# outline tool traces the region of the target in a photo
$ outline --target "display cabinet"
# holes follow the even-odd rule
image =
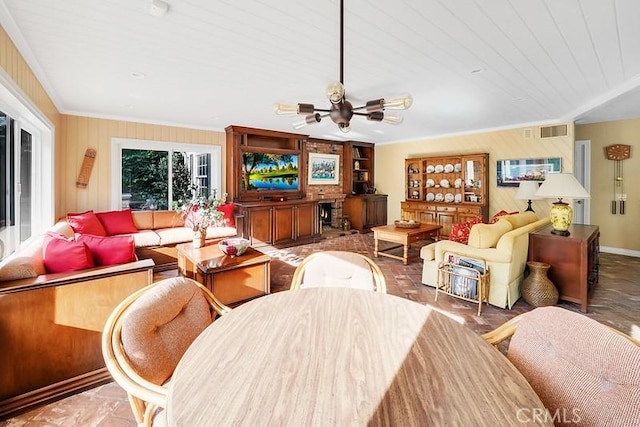
[[[488,153],[454,156],[443,156],[419,158],[410,158],[405,160],[405,201],[401,206],[403,219],[425,222],[436,223],[443,227],[440,234],[442,238],[447,238],[453,224],[466,221],[475,217],[481,217],[484,221],[488,221]]]

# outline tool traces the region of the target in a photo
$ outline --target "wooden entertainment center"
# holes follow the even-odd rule
[[[364,232],[373,226],[386,224],[387,216],[386,195],[375,194],[374,181],[374,144],[352,141],[342,142],[312,139],[305,135],[229,125],[226,129],[226,185],[229,199],[237,205],[239,212],[244,218],[238,232],[250,240],[253,247],[266,245],[287,246],[307,243],[319,239],[321,231],[319,204],[339,200],[341,216],[348,216],[353,228]],[[308,184],[308,152],[321,151],[322,147],[331,147],[331,153],[340,154],[340,182],[333,186],[325,185],[316,187]],[[252,173],[258,170],[268,178],[258,181]]]

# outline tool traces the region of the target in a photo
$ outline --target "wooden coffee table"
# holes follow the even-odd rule
[[[243,255],[234,257],[226,255],[219,249],[217,242],[211,242],[200,248],[194,248],[191,243],[180,244],[176,246],[178,255],[178,269],[183,276],[191,278],[205,285],[222,302],[227,305],[234,306],[250,299],[270,293],[270,266],[271,258],[259,251],[249,247]]]
[[[408,253],[411,243],[429,238],[438,239],[439,231],[443,226],[437,224],[423,223],[418,227],[414,228],[401,228],[394,225],[378,226],[371,229],[374,234],[374,243],[375,241],[374,254],[375,257],[384,256],[400,260],[407,266],[409,260]],[[386,252],[404,246],[403,256],[402,257]],[[379,249],[379,241],[390,242],[399,244],[383,249]]]

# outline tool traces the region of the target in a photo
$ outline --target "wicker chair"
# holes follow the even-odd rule
[[[125,299],[117,306],[107,320],[102,336],[102,351],[108,370],[116,382],[126,391],[137,423],[141,426],[151,426],[154,418],[158,416],[166,405],[168,381],[181,357],[192,342],[212,321],[216,315],[223,315],[231,310],[218,301],[210,291],[200,284],[188,278],[177,277],[159,281],[136,292]]]
[[[495,346],[510,338],[507,357],[529,382],[548,410],[547,416],[557,424],[577,424],[587,426],[621,426],[640,425],[640,343],[626,335],[585,316],[557,307],[543,307],[515,317],[493,331],[483,335],[484,340]]]
[[[346,287],[367,289],[386,294],[386,283],[382,271],[371,259],[358,253],[338,251],[323,251],[311,254],[304,259],[295,270],[290,287],[291,290],[313,287]]]

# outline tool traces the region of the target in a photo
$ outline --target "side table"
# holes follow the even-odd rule
[[[598,283],[599,257],[599,227],[595,225],[588,225],[572,224],[569,229],[570,236],[561,236],[552,234],[550,225],[529,234],[529,243],[528,260],[544,262],[551,265],[548,275],[558,290],[560,299],[581,304],[581,312],[587,312],[588,295],[593,286]]]

